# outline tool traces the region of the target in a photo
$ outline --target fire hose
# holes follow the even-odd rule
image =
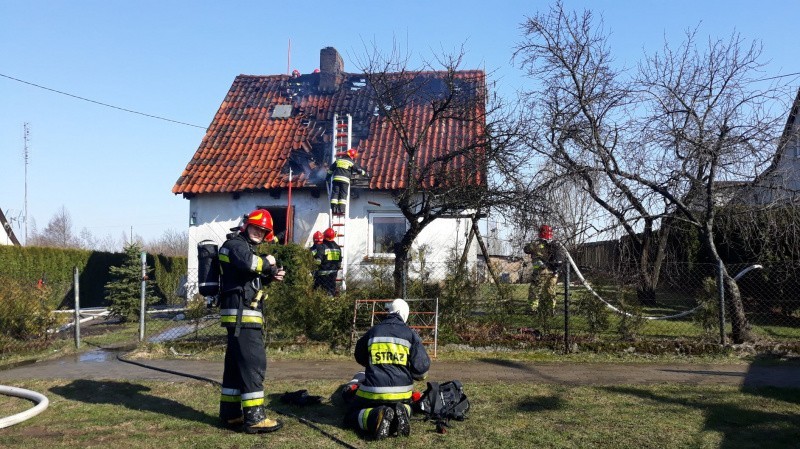
[[[24,421],[37,415],[46,409],[49,404],[49,400],[42,394],[32,391],[20,388],[0,385],[0,394],[22,398],[31,400],[37,403],[34,407],[23,412],[0,419],[0,428],[5,428]]]
[[[562,247],[570,265],[581,282],[584,286],[591,294],[605,305],[609,309],[616,313],[630,317],[634,316],[633,314],[623,311],[611,304],[607,301],[595,291],[585,278],[572,258],[565,246],[559,242],[559,245]],[[651,320],[665,320],[679,318],[689,315],[697,311],[703,305],[699,305],[691,309],[676,314],[665,316],[641,316],[642,319]],[[759,269],[764,268],[758,264],[754,264],[744,269],[735,276],[733,280],[737,281],[748,272],[754,269]]]

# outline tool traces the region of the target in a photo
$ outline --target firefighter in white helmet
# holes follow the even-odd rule
[[[363,379],[358,382],[358,386],[345,418],[345,425],[361,430],[376,439],[382,439],[392,435],[405,436],[410,435],[410,404],[412,397],[414,380],[424,380],[430,367],[430,359],[422,343],[420,336],[406,324],[409,314],[409,306],[405,300],[396,299],[387,306],[387,317],[366,332],[357,342],[354,355],[357,362],[365,367]]]

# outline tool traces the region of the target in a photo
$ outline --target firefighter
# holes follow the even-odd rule
[[[323,234],[323,240],[324,251],[319,269],[317,272],[320,280],[320,286],[331,296],[336,295],[336,279],[341,266],[342,255],[340,246],[335,242],[336,232],[331,228],[327,228]]]
[[[225,354],[220,405],[220,418],[224,425],[231,427],[243,426],[246,433],[262,433],[275,431],[282,427],[282,421],[267,418],[264,407],[264,391],[263,386],[266,370],[266,354],[262,331],[264,320],[262,305],[262,283],[273,280],[282,281],[286,271],[277,267],[275,258],[271,255],[261,256],[255,253],[255,247],[265,241],[271,241],[273,237],[273,221],[268,211],[258,208],[249,214],[240,227],[219,249],[221,277],[220,311],[221,325],[227,329],[227,345]]]
[[[331,181],[330,203],[332,213],[336,215],[344,215],[348,205],[348,192],[350,183],[350,179],[354,173],[367,177],[367,172],[354,161],[359,155],[354,147],[344,152],[338,153],[335,161],[328,171],[328,177]]]
[[[320,271],[320,267],[324,261],[325,251],[325,246],[323,243],[323,233],[317,230],[313,235],[313,245],[309,249],[314,259],[317,269],[313,272],[314,282],[314,288],[318,288],[322,287],[322,279]]]
[[[558,247],[557,243],[553,241],[553,231],[549,225],[540,225],[537,240],[524,246],[523,251],[531,256],[532,271],[528,295],[529,304],[532,310],[542,315],[553,315],[555,310],[557,276],[563,261],[561,252]]]
[[[400,436],[408,436],[410,432],[410,404],[412,396],[414,380],[424,380],[430,367],[430,359],[418,334],[406,324],[409,313],[409,307],[405,300],[395,299],[387,308],[388,315],[384,319],[369,330],[357,341],[354,355],[357,362],[365,367],[363,380],[359,379],[357,390],[345,416],[345,425],[363,431],[376,439],[383,439],[395,433]]]

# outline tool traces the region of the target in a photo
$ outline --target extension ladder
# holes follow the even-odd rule
[[[332,213],[334,212],[330,207],[330,198],[332,191],[332,179],[328,186],[329,226],[336,231],[336,236],[335,240],[341,249],[341,267],[340,271],[337,275],[337,283],[339,283],[341,292],[346,290],[347,257],[346,240],[346,225],[350,210],[350,185],[348,184],[347,198],[348,202],[345,208],[345,214],[341,215]],[[331,166],[335,161],[337,153],[345,152],[351,148],[352,140],[352,117],[348,113],[344,118],[334,113],[333,122],[333,142],[330,162]]]

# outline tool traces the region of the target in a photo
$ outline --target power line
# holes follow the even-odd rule
[[[127,112],[174,123],[199,128],[206,129],[206,127],[170,119],[163,117],[153,115],[132,110],[108,104],[72,94],[54,89],[16,78],[0,73],[0,76],[9,79],[25,84],[49,91],[96,104]]]

